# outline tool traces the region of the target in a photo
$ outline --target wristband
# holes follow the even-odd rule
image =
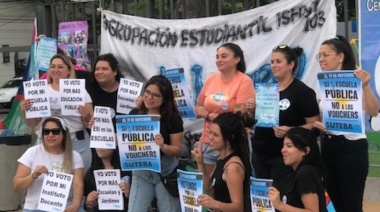
[[[38,178],[38,176],[36,177],[35,178],[33,174],[35,173],[32,173],[31,175],[34,180]]]

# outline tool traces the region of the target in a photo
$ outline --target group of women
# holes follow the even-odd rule
[[[362,211],[362,204],[365,181],[368,171],[368,146],[365,135],[338,134],[326,131],[321,121],[319,105],[314,91],[294,76],[302,49],[281,45],[274,47],[271,56],[271,67],[273,75],[278,81],[280,100],[279,126],[274,128],[254,127],[252,141],[252,153],[249,147],[249,128],[254,124],[255,90],[252,80],[244,74],[246,70],[244,54],[238,45],[226,42],[217,49],[216,64],[219,71],[211,75],[206,81],[199,95],[195,109],[196,117],[205,119],[201,139],[192,152],[199,171],[203,173],[204,193],[197,198],[199,204],[213,211],[250,211],[249,182],[253,167],[256,178],[273,179],[273,187],[269,188],[268,197],[278,211],[326,211],[324,189],[326,188],[337,211]],[[29,149],[19,160],[19,166],[14,179],[14,190],[19,191],[28,190],[23,211],[37,211],[37,195],[42,185],[42,175],[50,170],[65,172],[74,175],[74,185],[65,211],[77,211],[83,208],[89,211],[98,211],[96,186],[92,171],[100,169],[120,169],[119,150],[97,149],[91,151],[89,147],[89,136],[86,129],[91,121],[94,106],[111,107],[115,126],[117,94],[120,79],[122,75],[118,67],[118,60],[111,54],[98,55],[91,73],[92,83],[88,84],[85,105],[78,106],[79,116],[62,116],[60,112],[59,92],[59,79],[75,78],[75,72],[69,59],[60,53],[51,59],[48,77],[52,117],[44,118],[26,119],[25,112],[33,103],[28,99],[21,102],[25,123],[39,130],[39,144]],[[149,79],[145,84],[141,100],[130,114],[151,114],[160,115],[160,133],[154,136],[161,153],[161,173],[146,171],[121,172],[122,177],[132,176],[131,182],[121,182],[119,186],[125,197],[125,208],[133,212],[147,212],[155,197],[159,211],[180,211],[179,197],[170,194],[166,188],[162,179],[175,173],[178,166],[184,129],[180,114],[174,103],[173,89],[168,79],[160,74]],[[344,37],[338,36],[323,42],[317,55],[322,71],[339,70],[354,70],[357,77],[362,81],[363,91],[363,110],[370,115],[378,115],[379,104],[369,85],[370,74],[362,69],[355,70],[355,58],[348,42]],[[322,150],[320,155],[315,128],[321,132]]]

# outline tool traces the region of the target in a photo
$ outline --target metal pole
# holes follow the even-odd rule
[[[348,0],[344,0],[344,19],[345,25],[344,23],[345,27],[345,36],[347,40],[349,40],[348,23]]]

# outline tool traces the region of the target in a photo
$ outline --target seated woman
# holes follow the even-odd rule
[[[202,142],[192,152],[197,163],[199,171],[203,173],[203,180],[204,190],[209,191],[211,195],[203,194],[198,197],[199,204],[215,211],[221,211],[226,212],[231,211],[235,212],[242,211],[250,211],[249,188],[249,179],[251,171],[251,167],[249,157],[249,152],[247,135],[240,112],[235,114],[232,112],[227,112],[219,115],[212,121],[210,137],[209,136],[211,149],[219,151],[220,157],[213,172],[208,174],[203,161],[202,148]]]
[[[318,144],[315,136],[312,131],[301,127],[290,128],[286,134],[284,139],[282,151],[283,158],[286,165],[291,167],[293,171],[290,177],[290,183],[287,190],[281,202],[279,191],[274,187],[269,188],[268,196],[270,201],[272,201],[274,207],[278,210],[284,212],[296,212],[300,211],[317,212],[327,212],[324,190],[322,179],[323,179],[321,162]]]
[[[29,148],[18,160],[19,164],[13,181],[13,185],[14,191],[18,192],[27,190],[23,211],[37,211],[38,201],[42,186],[44,176],[48,171],[65,172],[63,173],[73,174],[73,184],[71,188],[66,209],[65,211],[78,211],[81,204],[83,193],[83,178],[84,174],[83,163],[80,154],[77,152],[72,150],[72,144],[68,127],[67,122],[59,117],[52,116],[45,119],[42,124],[42,143]]]
[[[100,211],[97,203],[98,195],[96,187],[95,179],[94,174],[94,170],[105,169],[119,169],[121,172],[121,179],[130,179],[131,175],[131,172],[125,171],[121,171],[121,168],[119,154],[119,149],[109,149],[95,148],[96,154],[93,154],[93,158],[92,163],[90,169],[86,173],[84,183],[85,184],[84,193],[85,198],[84,207],[85,210],[94,212],[96,211]],[[122,180],[119,186],[124,195],[124,211],[128,211],[128,201],[130,186],[130,182]],[[119,210],[101,210],[104,211],[121,211]]]

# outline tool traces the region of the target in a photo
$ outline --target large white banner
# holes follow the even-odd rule
[[[204,18],[168,20],[145,18],[119,14],[108,11],[103,11],[102,16],[101,39],[101,53],[112,53],[118,58],[122,72],[128,78],[132,78],[144,82],[152,76],[168,69],[181,68],[185,70],[186,79],[194,102],[208,76],[212,73],[218,71],[215,62],[216,49],[223,43],[232,42],[240,45],[244,52],[247,68],[247,74],[256,82],[273,82],[274,79],[270,69],[270,57],[272,49],[277,45],[286,44],[292,47],[300,46],[304,49],[304,53],[299,59],[300,66],[295,75],[309,86],[318,91],[317,73],[320,69],[318,62],[315,57],[319,50],[320,44],[325,40],[335,37],[337,24],[335,2],[328,0],[283,0],[265,6],[242,12],[228,15]],[[196,130],[201,128],[203,120],[198,120],[185,123],[188,130]]]

